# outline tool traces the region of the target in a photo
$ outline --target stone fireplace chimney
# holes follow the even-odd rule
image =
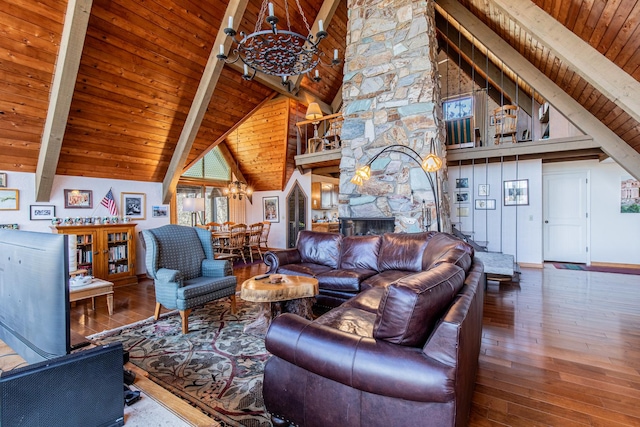
[[[342,148],[339,217],[395,217],[395,231],[415,232],[423,230],[424,219],[433,224],[429,229],[436,230],[436,200],[425,174],[418,163],[406,155],[395,152],[384,153],[372,163],[370,179],[361,187],[350,183],[356,168],[364,165],[387,146],[397,144],[408,146],[424,157],[429,154],[431,139],[437,155],[443,156],[442,142],[444,138],[437,64],[437,46],[433,0],[349,0],[349,17],[343,87],[343,107],[344,121],[341,134]],[[437,184],[443,231],[450,231],[448,208],[442,202],[442,183],[447,174],[444,167],[438,174]]]

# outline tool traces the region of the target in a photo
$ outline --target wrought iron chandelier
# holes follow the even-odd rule
[[[263,0],[253,33],[247,35],[240,31],[240,38],[236,37],[237,33],[233,28],[233,17],[229,16],[228,27],[224,29],[225,34],[233,39],[236,46],[232,48],[232,53],[229,58],[225,53],[224,45],[220,45],[220,52],[216,57],[228,63],[233,63],[240,60],[244,63],[243,79],[252,80],[258,71],[268,75],[278,76],[282,78],[282,83],[290,92],[292,83],[287,79],[291,76],[306,74],[313,80],[317,82],[321,80],[318,69],[312,77],[309,73],[319,64],[327,66],[335,66],[341,63],[338,57],[338,49],[334,50],[333,58],[329,64],[322,62],[324,54],[318,47],[320,43],[328,34],[324,29],[322,20],[318,21],[318,31],[315,36],[311,34],[311,29],[303,12],[300,2],[296,0],[297,7],[309,35],[304,36],[291,30],[288,1],[284,1],[287,30],[280,30],[276,27],[279,20],[275,15],[273,3]],[[260,29],[264,21],[272,27],[266,30]]]
[[[223,189],[223,193],[226,197],[236,199],[242,200],[243,196],[249,198],[252,193],[252,189],[244,182],[237,180],[229,182],[227,187]],[[236,129],[236,177],[238,177],[239,165],[237,160],[239,153],[239,133]]]

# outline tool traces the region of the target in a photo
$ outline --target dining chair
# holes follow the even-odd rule
[[[257,250],[260,257],[262,259],[262,255],[260,247],[260,242],[263,226],[264,225],[261,221],[250,225],[248,229],[246,247],[248,251],[252,264],[253,262],[253,253]]]
[[[228,231],[229,229],[230,231],[231,226],[235,225],[236,223],[232,221],[227,221],[223,223],[222,224],[222,230]]]
[[[267,221],[264,221],[261,235],[260,240],[260,248],[266,250],[264,251],[268,251],[268,237],[270,230],[271,226],[271,222]]]
[[[226,252],[230,254],[237,254],[242,257],[243,260],[246,264],[246,260],[244,254],[246,235],[247,226],[244,224],[236,224],[232,225],[229,231],[229,236],[227,245],[221,248],[221,252]]]

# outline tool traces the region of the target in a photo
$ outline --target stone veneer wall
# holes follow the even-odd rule
[[[393,144],[402,144],[412,148],[424,157],[429,153],[431,138],[434,142],[437,154],[442,156],[442,144],[444,140],[437,61],[437,48],[433,1],[401,0],[348,0],[349,16],[343,87],[343,112],[345,118],[341,132],[342,148],[339,217],[396,217],[395,226],[396,231],[416,232],[421,230],[423,199],[431,211],[432,231],[436,229],[435,199],[425,174],[417,163],[405,155],[397,153],[384,153],[371,166],[372,176],[361,188],[349,182],[356,168],[365,164],[386,146]],[[443,220],[443,231],[450,230],[448,206],[440,195],[441,216]],[[438,186],[440,190],[447,173],[445,169],[438,173]]]

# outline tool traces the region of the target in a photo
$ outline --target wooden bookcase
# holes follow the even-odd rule
[[[77,268],[87,270],[87,274],[111,282],[116,286],[138,283],[135,268],[136,255],[135,224],[123,224],[51,226],[53,233],[75,235]]]

